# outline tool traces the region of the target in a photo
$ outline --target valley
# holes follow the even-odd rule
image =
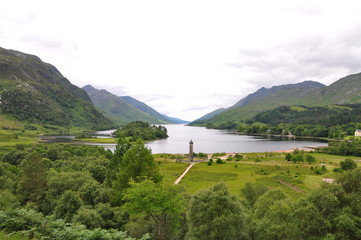
[[[186,121],[162,114],[146,104],[130,96],[117,96],[104,89],[99,90],[90,85],[80,88],[72,84],[53,66],[32,55],[0,48],[0,238],[9,239],[122,239],[187,239],[187,235],[199,240],[195,227],[204,222],[197,214],[209,215],[209,220],[231,221],[215,235],[222,236],[232,227],[232,239],[284,239],[327,239],[358,239],[360,222],[359,206],[361,175],[361,140],[353,134],[361,127],[360,107],[361,101],[359,87],[361,75],[356,74],[345,77],[328,86],[313,81],[262,88],[242,99],[229,108],[218,109],[189,124],[197,127],[183,125]],[[49,139],[56,135],[72,136],[68,143],[39,142],[39,135]],[[115,129],[113,138],[93,137],[95,130]],[[194,157],[201,162],[187,162],[190,139],[194,144]],[[174,183],[190,165],[194,164],[178,183]],[[346,226],[339,225],[343,218]],[[329,142],[320,142],[319,137]]]

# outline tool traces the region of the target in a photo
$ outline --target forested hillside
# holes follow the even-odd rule
[[[277,108],[277,107],[298,105],[307,106],[323,106],[339,104],[356,104],[361,103],[361,73],[357,73],[340,79],[329,86],[326,86],[316,82],[306,81],[302,83],[277,86],[268,89],[266,88],[262,88],[242,99],[234,105],[210,119],[201,121],[201,123],[205,125],[209,123],[212,127],[230,121],[234,121],[238,123],[252,118],[259,113]]]
[[[275,109],[259,113],[253,119],[254,121],[268,124],[275,125],[282,123],[297,124],[306,124],[315,125],[332,126],[345,124],[350,123],[354,123],[361,122],[361,104],[350,104],[346,105],[334,105],[321,107],[293,106],[284,106],[276,108]]]
[[[72,84],[53,66],[44,62],[38,57],[11,50],[0,48],[0,114],[8,114],[18,119],[38,123],[65,126],[69,128],[73,126],[81,127],[91,129],[110,128],[115,125],[96,110],[86,93],[81,89]]]

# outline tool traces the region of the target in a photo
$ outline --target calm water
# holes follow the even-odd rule
[[[285,138],[269,138],[265,137],[240,135],[234,134],[228,131],[222,130],[207,129],[203,127],[193,127],[176,124],[177,125],[165,125],[168,130],[169,138],[146,143],[147,146],[151,148],[153,153],[187,153],[189,150],[189,142],[192,138],[193,143],[194,152],[212,153],[216,152],[241,153],[275,151],[299,148],[303,148],[307,146],[327,146],[327,143],[308,140],[306,141],[300,139],[292,140]],[[104,148],[114,149],[115,145],[103,144]],[[110,135],[111,131],[96,132],[99,134],[106,135]]]

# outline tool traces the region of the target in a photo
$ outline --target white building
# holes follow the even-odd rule
[[[359,129],[358,128],[355,132],[355,136],[361,136],[361,130]]]

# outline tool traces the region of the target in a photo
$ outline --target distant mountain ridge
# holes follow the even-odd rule
[[[161,124],[178,123],[184,120],[182,120],[169,117],[158,112],[146,104],[132,97],[128,96],[117,96],[111,93],[104,89],[99,90],[90,85],[87,85],[82,88],[88,93],[90,98],[96,107],[106,116],[115,122],[119,124],[124,124],[129,123],[133,121],[142,121],[147,122],[153,124]]]
[[[87,93],[93,103],[102,113],[115,122],[120,125],[129,123],[133,121],[142,121],[155,124],[156,123],[162,123],[154,117],[149,115],[130,104],[121,97],[119,97],[105,90],[106,89],[99,90],[95,88],[90,85],[83,86],[83,88]]]
[[[274,86],[268,89],[263,87],[251,94],[237,102],[236,104],[230,107],[230,109],[240,107],[249,103],[260,99],[264,99],[268,97],[272,97],[273,98],[278,95],[281,95],[289,97],[290,94],[295,95],[301,97],[303,97],[309,93],[307,92],[317,89],[326,87],[326,85],[313,81],[304,81],[304,82],[293,84],[288,84],[276,86]]]
[[[146,104],[132,97],[128,96],[121,96],[122,99],[131,105],[135,107],[141,111],[153,117],[158,120],[158,123],[172,123],[174,122],[166,118],[161,114],[154,109],[150,107]]]
[[[70,83],[53,65],[43,62],[39,57],[13,50],[7,50],[0,47],[0,114],[9,114],[19,120],[43,124],[49,124],[69,127],[73,126],[94,129],[115,127],[113,123],[99,112],[95,108],[85,91]]]
[[[163,114],[161,115],[170,121],[177,124],[186,124],[190,122],[190,121],[185,120],[177,118],[166,116],[168,115]]]
[[[346,104],[361,103],[361,73],[353,74],[340,79],[329,86],[324,85],[320,83],[312,81],[305,81],[300,83],[275,86],[268,88],[262,88],[240,100],[237,103],[211,118],[202,121],[202,124],[218,124],[223,122],[232,121],[241,122],[239,121],[249,119],[261,112],[283,106],[301,105],[308,106],[322,106],[336,104]],[[189,125],[197,124],[196,120]]]

